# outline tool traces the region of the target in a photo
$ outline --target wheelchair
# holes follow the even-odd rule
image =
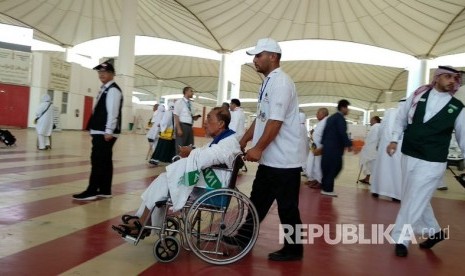
[[[240,154],[235,157],[232,169],[222,166],[213,166],[212,169],[226,170],[231,172],[227,188],[209,189],[195,187],[184,207],[179,212],[173,213],[169,210],[172,204],[170,199],[157,202],[151,211],[137,237],[129,236],[124,236],[123,239],[136,245],[144,238],[144,230],[149,229],[160,237],[153,246],[153,254],[159,262],[171,262],[178,256],[181,246],[186,250],[191,251],[202,260],[210,264],[221,265],[231,264],[241,259],[248,254],[253,247],[257,239],[259,231],[259,220],[257,212],[250,199],[236,188],[236,181],[239,170],[243,165],[242,155]],[[224,236],[234,236],[236,232],[245,223],[251,237],[247,244],[235,245],[227,244],[222,240]],[[155,208],[163,208],[163,222],[161,226],[152,226],[148,224]]]

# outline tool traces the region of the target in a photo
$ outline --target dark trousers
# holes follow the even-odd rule
[[[194,145],[194,139],[192,125],[191,125],[184,123],[180,123],[181,129],[183,133],[184,134],[180,137],[176,136],[176,152],[178,155],[179,151],[179,146],[185,146]]]
[[[110,141],[105,141],[104,135],[92,135],[92,142],[91,163],[92,167],[87,192],[91,193],[100,194],[111,194],[111,188],[113,172],[112,151],[113,146],[117,139],[115,137]]]
[[[341,171],[343,163],[342,157],[344,153],[328,152],[329,153],[324,152],[322,156],[321,162],[322,176],[322,190],[328,192],[334,192],[334,185],[335,179]]]
[[[259,165],[253,185],[250,198],[258,213],[259,221],[262,222],[269,210],[275,200],[277,201],[278,213],[281,224],[288,224],[294,226],[294,230],[296,224],[301,224],[300,213],[298,208],[299,204],[300,177],[301,168],[293,168],[287,169],[279,168],[275,168],[263,165]],[[288,250],[298,254],[303,252],[303,244],[288,244],[286,240],[284,247]],[[250,237],[248,228],[250,219],[246,219],[246,221],[238,232],[238,234],[244,237]],[[290,236],[292,241],[295,241],[295,234]]]

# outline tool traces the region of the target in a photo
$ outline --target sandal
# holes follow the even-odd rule
[[[114,230],[124,237],[129,236],[136,238],[140,235],[140,239],[144,239],[146,237],[150,235],[151,231],[150,229],[142,229],[142,226],[139,221],[134,221],[134,225],[132,228],[131,226],[122,224],[117,226],[113,225],[112,224],[112,229]],[[141,229],[143,231],[141,235],[140,234]]]
[[[134,219],[140,220],[139,219],[139,217],[137,216],[129,215],[125,214],[127,215],[123,215],[121,218],[123,223],[125,224],[129,224],[130,221]]]

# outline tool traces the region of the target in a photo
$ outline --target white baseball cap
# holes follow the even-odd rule
[[[277,53],[281,54],[281,49],[279,45],[276,41],[271,38],[265,38],[258,40],[257,44],[254,49],[245,52],[249,55],[255,55],[260,53],[264,51],[270,52]]]

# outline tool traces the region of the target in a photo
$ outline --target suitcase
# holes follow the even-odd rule
[[[6,130],[0,130],[0,139],[5,145],[10,146],[11,146],[15,145],[16,139],[11,133],[10,131]]]

